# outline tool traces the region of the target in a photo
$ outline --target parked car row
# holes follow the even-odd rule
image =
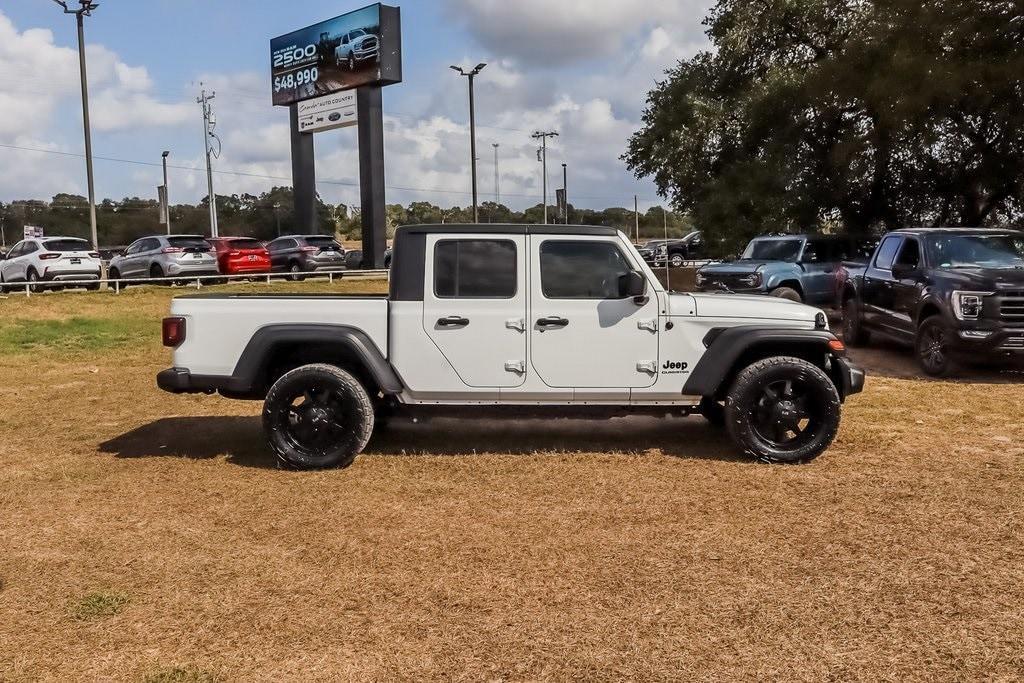
[[[649,241],[637,247],[639,254],[650,265],[658,267],[670,266],[677,268],[683,266],[686,262],[706,257],[702,233],[698,231],[694,231],[679,239],[661,239]]]
[[[739,259],[703,266],[695,276],[698,290],[738,294],[763,294],[816,305],[833,305],[842,311],[844,338],[849,346],[865,345],[875,336],[913,347],[920,368],[931,377],[954,374],[959,360],[974,361],[1024,363],[1024,232],[1010,230],[922,228],[893,231],[885,235],[880,242],[840,237],[799,235],[764,237],[752,239]]]
[[[249,237],[229,237],[207,238],[200,235],[154,235],[140,238],[109,258],[107,277],[112,280],[151,280],[223,275],[240,276],[287,272],[292,280],[300,280],[310,273],[332,272],[359,267],[359,259],[349,258],[345,248],[329,235],[295,235],[283,236],[265,243]],[[76,282],[75,286],[98,290],[102,278],[103,259],[84,239],[67,237],[28,238],[14,245],[6,255],[0,255],[0,287],[27,284],[31,291],[64,288],[66,282]]]

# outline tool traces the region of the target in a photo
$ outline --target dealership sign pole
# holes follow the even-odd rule
[[[400,8],[375,4],[273,39],[271,43],[273,105],[290,106],[293,191],[298,229],[311,233],[316,232],[316,196],[313,133],[358,123],[363,239],[363,267],[382,268],[386,241],[383,123],[381,86],[402,82]],[[345,94],[353,89],[355,100]]]

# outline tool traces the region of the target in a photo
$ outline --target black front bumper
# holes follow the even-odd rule
[[[837,389],[839,390],[841,398],[845,400],[848,396],[862,392],[865,384],[866,373],[859,367],[853,364],[848,358],[842,357],[834,357],[832,360],[834,377],[837,381]]]
[[[957,355],[964,358],[1008,358],[1024,360],[1024,324],[1014,328],[995,326],[954,327],[952,333],[951,350]],[[982,334],[986,336],[969,336],[973,334]]]

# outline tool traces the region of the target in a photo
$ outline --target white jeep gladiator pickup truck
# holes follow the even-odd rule
[[[389,295],[199,295],[176,298],[163,325],[164,344],[174,348],[174,366],[158,374],[158,385],[167,392],[217,393],[230,398],[264,400],[263,422],[267,438],[282,467],[300,468],[346,467],[367,444],[376,422],[386,415],[606,417],[634,414],[673,415],[703,414],[711,423],[724,424],[741,450],[765,462],[810,461],[829,447],[837,432],[842,401],[863,389],[864,373],[846,360],[842,343],[830,333],[824,312],[787,300],[725,294],[692,294],[666,291],[624,234],[606,227],[442,225],[402,227],[397,231]]]

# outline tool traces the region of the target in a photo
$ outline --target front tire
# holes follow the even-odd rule
[[[803,298],[800,293],[800,292],[792,288],[783,286],[775,289],[770,292],[770,295],[775,297],[793,301],[799,303],[803,303]]]
[[[289,272],[288,279],[293,282],[298,282],[304,280],[302,273],[303,271],[299,263],[293,262],[289,267]]]
[[[349,373],[335,366],[323,364],[301,366],[285,374],[270,388],[264,405],[263,421],[266,438],[281,467],[304,470],[348,467],[365,447],[374,429],[374,407],[363,385]]]
[[[726,423],[731,436],[743,451],[766,463],[797,463],[811,461],[823,453],[833,442],[840,424],[841,403],[838,391],[827,375],[818,367],[802,359],[778,356],[755,362],[738,374],[727,395]]]
[[[948,328],[939,316],[931,316],[923,321],[919,326],[915,342],[915,350],[919,365],[924,373],[932,377],[940,378],[948,376],[955,371],[956,365],[951,355],[951,344],[953,332]]]

